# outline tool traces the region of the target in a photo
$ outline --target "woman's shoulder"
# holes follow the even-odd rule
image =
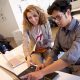
[[[46,23],[41,25],[42,27],[46,28],[50,27],[50,24],[48,20]]]
[[[50,25],[49,21],[48,21],[44,24],[46,25]]]
[[[49,29],[50,31],[50,25],[48,21],[46,21],[48,22],[42,25],[41,26],[41,27],[43,31],[47,31],[47,33]]]

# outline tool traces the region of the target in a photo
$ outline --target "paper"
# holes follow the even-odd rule
[[[25,62],[26,61],[24,57],[25,56],[19,55],[14,56],[13,54],[13,58],[10,54],[9,56],[7,55],[2,54],[4,58],[11,67],[16,67]]]
[[[13,67],[15,67],[21,64],[26,61],[24,57],[20,55],[18,55],[12,58],[13,59],[8,60],[8,63]]]

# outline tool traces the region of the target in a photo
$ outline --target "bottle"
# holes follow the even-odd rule
[[[9,50],[7,48],[4,44],[2,45],[3,51],[4,53]]]

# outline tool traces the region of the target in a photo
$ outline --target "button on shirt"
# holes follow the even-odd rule
[[[80,57],[80,24],[77,20],[73,18],[70,24],[70,25],[65,28],[60,28],[56,36],[56,38],[54,43],[53,52],[51,56],[53,56],[53,54],[59,54],[60,51],[64,51],[64,55],[60,58],[63,60],[69,63],[74,64],[78,61],[80,61],[79,59]]]

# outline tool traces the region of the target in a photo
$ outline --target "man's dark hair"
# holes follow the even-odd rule
[[[51,4],[53,5],[49,6],[47,10],[48,14],[50,14],[51,15],[54,10],[56,10],[64,13],[68,10],[66,9],[70,9],[71,11],[72,7],[69,1],[67,0],[56,0]]]

